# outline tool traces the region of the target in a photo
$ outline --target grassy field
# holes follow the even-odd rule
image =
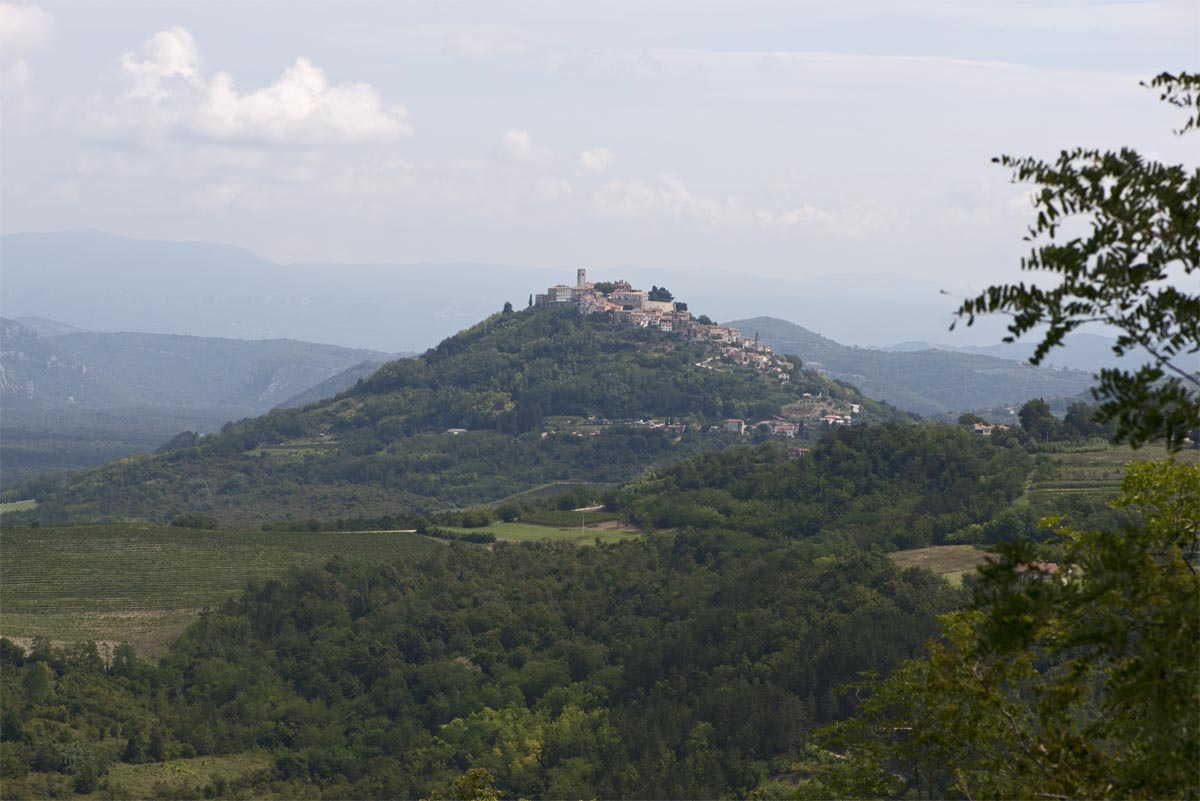
[[[960,586],[964,576],[972,572],[983,562],[987,555],[987,551],[972,545],[943,545],[891,553],[889,557],[899,568],[926,567],[936,574],[944,577],[954,586]]]
[[[56,641],[93,640],[108,643],[130,642],[141,654],[159,653],[205,606],[214,607],[238,591],[250,580],[281,575],[291,568],[319,562],[335,556],[374,562],[394,561],[443,546],[415,534],[212,531],[144,525],[105,525],[62,528],[13,529],[0,532],[0,634],[20,641],[39,636]]]
[[[36,500],[31,499],[4,503],[0,503],[0,514],[7,512],[26,511],[31,510],[36,508],[38,504]]]
[[[112,766],[106,780],[107,792],[93,796],[99,798],[151,799],[161,797],[158,792],[168,786],[177,792],[176,797],[202,797],[204,788],[216,777],[232,780],[256,771],[269,769],[274,761],[268,754],[246,753],[226,756],[209,756],[172,760],[160,763],[132,764],[117,763]]]
[[[496,522],[484,528],[467,529],[459,528],[450,530],[465,533],[485,531],[493,533],[500,540],[523,542],[553,540],[568,541],[584,544],[594,544],[597,538],[603,543],[615,542],[641,536],[640,532],[614,528],[563,528],[519,522]]]

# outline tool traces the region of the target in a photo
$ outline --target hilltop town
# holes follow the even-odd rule
[[[738,329],[713,322],[703,315],[693,316],[686,303],[677,301],[665,288],[653,287],[649,292],[634,288],[628,281],[588,282],[586,268],[576,270],[575,285],[559,284],[533,296],[530,301],[538,307],[572,306],[582,315],[606,314],[622,324],[654,329],[691,340],[711,343],[720,347],[720,354],[697,363],[697,367],[716,370],[720,364],[751,367],[781,384],[789,383],[794,369],[799,367],[760,341],[758,334],[746,335]],[[856,403],[843,408],[827,397],[805,393],[799,400],[785,408],[783,417],[755,422],[732,418],[723,421],[725,430],[741,434],[751,429],[765,427],[772,435],[791,437],[803,432],[800,420],[807,419],[826,427],[850,425],[860,410]]]

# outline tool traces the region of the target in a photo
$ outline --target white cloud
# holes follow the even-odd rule
[[[15,92],[24,89],[28,82],[31,71],[29,61],[30,56],[44,48],[49,41],[55,26],[54,17],[37,6],[0,2],[0,92]]]
[[[228,72],[205,75],[201,53],[190,33],[179,26],[156,33],[144,44],[139,54],[125,53],[118,61],[125,90],[115,102],[100,100],[94,107],[95,120],[107,133],[135,133],[141,136],[198,138],[224,142],[287,144],[348,144],[393,140],[413,133],[406,108],[399,105],[385,106],[378,91],[366,83],[331,84],[323,71],[305,58],[299,58],[266,88],[242,93]]]
[[[653,186],[639,179],[610,181],[598,188],[592,198],[593,209],[599,217],[611,219],[640,219],[654,214],[666,216],[675,220],[698,222],[705,225],[712,225],[739,221],[743,217],[736,198],[728,197],[723,200],[692,193],[679,177],[671,174],[660,175],[657,185]]]
[[[549,161],[552,157],[552,153],[546,148],[534,143],[529,133],[521,129],[511,129],[503,133],[500,144],[500,151],[503,157],[512,162],[522,164],[529,164]]]
[[[616,159],[615,155],[606,148],[601,147],[580,152],[577,159],[579,168],[584,171],[597,173],[604,172]]]
[[[831,213],[819,208],[809,205],[804,205],[794,209],[778,212],[774,212],[764,209],[757,210],[755,216],[763,227],[780,226],[793,226],[807,224],[834,225],[838,219]]]

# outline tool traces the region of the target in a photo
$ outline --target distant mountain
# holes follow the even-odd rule
[[[87,330],[69,324],[43,317],[19,317],[14,320],[43,338],[48,338],[73,333],[81,333]]]
[[[1041,366],[1050,367],[1062,367],[1094,373],[1104,368],[1122,366],[1128,367],[1131,359],[1137,358],[1136,353],[1119,358],[1112,352],[1116,339],[1084,332],[1077,332],[1067,336],[1064,345],[1050,351]],[[999,343],[988,345],[934,344],[921,341],[908,341],[878,348],[882,350],[906,352],[937,349],[1013,360],[1028,361],[1035,351],[1036,342]]]
[[[69,407],[98,409],[131,407],[226,410],[230,416],[244,416],[263,412],[365,361],[381,364],[394,354],[290,340],[241,340],[161,334],[75,332],[43,337],[15,320],[2,320],[0,370],[0,388],[7,399],[44,408]]]
[[[279,264],[230,245],[130,239],[99,232],[71,231],[0,235],[0,261],[5,267],[0,289],[0,307],[8,317],[50,317],[95,331],[129,330],[244,339],[287,338],[386,351],[421,351],[501,308],[507,300],[522,309],[530,292],[573,278],[576,265],[553,269],[491,264]],[[739,264],[724,270],[667,271],[644,266],[604,267],[606,279],[624,278],[640,286],[663,285],[715,318],[726,319],[764,315],[801,320],[839,341],[860,344],[906,339],[936,340],[945,336],[954,304],[938,293],[943,287],[897,275],[821,275],[837,267],[812,268],[791,278],[757,276]],[[999,321],[984,320],[961,334],[964,342],[982,344],[999,340]]]
[[[84,332],[71,325],[50,320],[33,321],[47,336],[15,320],[0,319],[0,478],[7,486],[43,473],[94,466],[117,457],[151,450],[182,429],[211,433],[226,422],[256,415],[313,389],[331,396],[355,383],[360,373],[338,378],[347,368],[365,364],[380,364],[392,354],[288,340],[249,341],[154,334]]]
[[[141,333],[88,333],[61,334],[52,340],[57,347],[77,355],[109,381],[145,405],[182,409],[192,407],[229,407],[232,414],[259,414],[333,377],[350,366],[367,360],[381,363],[394,355],[372,351],[290,340],[248,340]]]
[[[799,356],[807,366],[819,366],[828,376],[854,385],[867,396],[920,414],[933,415],[1022,402],[1035,397],[1053,398],[1078,395],[1092,385],[1092,376],[1079,370],[1035,368],[1021,362],[989,356],[942,350],[889,351],[845,346],[785,320],[767,317],[757,317],[727,323],[748,335],[758,333],[764,342],[781,352]]]
[[[350,367],[334,375],[317,385],[296,395],[277,405],[278,408],[298,408],[330,398],[352,387],[360,380],[364,380],[385,364],[379,361],[364,361]]]
[[[62,406],[90,408],[121,405],[128,402],[128,396],[81,357],[52,341],[39,337],[37,333],[16,321],[0,318],[0,397],[8,417],[18,410]]]
[[[38,498],[45,517],[139,516],[162,520],[185,511],[208,513],[229,524],[254,525],[273,520],[423,510],[493,501],[555,481],[617,482],[651,466],[728,445],[739,437],[724,431],[723,419],[733,417],[754,421],[790,413],[810,436],[818,432],[821,410],[842,411],[862,422],[907,419],[905,415],[820,375],[777,366],[775,374],[723,361],[719,345],[564,309],[534,308],[511,314],[498,314],[448,339],[418,358],[391,361],[340,395],[300,409],[278,409],[165,453],[122,461],[88,473],[59,492]],[[688,429],[666,427],[666,422],[689,423]]]

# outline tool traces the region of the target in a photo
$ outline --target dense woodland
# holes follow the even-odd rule
[[[336,561],[280,582],[251,587],[238,601],[196,623],[159,665],[145,664],[122,650],[107,671],[93,648],[19,650],[4,644],[3,772],[6,798],[39,791],[47,779],[87,791],[100,785],[108,763],[257,750],[274,755],[274,768],[241,790],[287,797],[415,798],[446,787],[470,768],[486,768],[505,797],[705,797],[748,792],[805,746],[811,730],[850,709],[833,689],[865,669],[885,670],[919,651],[935,629],[935,615],[955,607],[956,593],[926,571],[900,572],[880,555],[817,558],[819,548],[761,542],[735,550],[713,534],[682,532],[613,547],[451,545],[411,564],[356,566]]]
[[[430,797],[475,769],[505,797],[710,797],[745,794],[770,784],[811,757],[810,734],[847,714],[855,704],[835,689],[869,670],[883,673],[919,653],[937,628],[936,616],[959,608],[964,596],[925,570],[899,571],[880,551],[944,541],[981,529],[989,540],[1021,536],[1000,524],[1035,463],[1016,437],[990,442],[961,428],[888,425],[835,431],[798,459],[779,444],[741,445],[644,474],[604,496],[611,508],[634,523],[676,530],[610,546],[452,544],[410,564],[374,565],[334,562],[248,589],[236,602],[202,617],[159,664],[144,663],[123,648],[107,668],[90,645],[55,650],[42,642],[27,654],[5,644],[3,773],[11,798],[59,787],[122,793],[105,774],[112,762],[160,761],[189,755],[256,752],[271,756],[271,769],[208,788],[208,793],[308,797]],[[197,791],[163,784],[162,796]]]

